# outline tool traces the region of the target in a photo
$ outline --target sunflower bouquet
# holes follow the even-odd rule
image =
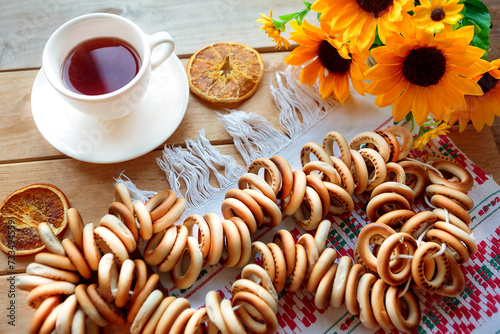
[[[350,84],[358,93],[376,95],[375,104],[380,107],[391,106],[395,123],[405,119],[420,127],[415,144],[420,149],[432,138],[446,134],[450,126],[458,122],[462,132],[470,121],[478,132],[486,125],[492,125],[495,115],[500,116],[500,108],[495,108],[500,102],[500,59],[489,62],[486,58],[489,48],[489,36],[491,21],[488,7],[478,0],[318,0],[313,3],[303,1],[305,8],[298,12],[273,18],[262,14],[257,21],[262,24],[261,28],[274,40],[277,48],[290,48],[290,43],[283,35],[288,24],[292,29],[289,39],[299,45],[284,59],[287,64],[301,67],[300,83],[312,85],[319,79],[319,92],[323,98],[332,96],[343,104],[350,92]],[[317,12],[318,25],[313,24],[304,19],[310,11]]]

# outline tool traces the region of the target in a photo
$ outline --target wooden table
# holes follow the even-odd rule
[[[275,127],[279,129],[278,112],[269,90],[269,81],[275,70],[283,68],[283,59],[289,52],[277,52],[271,42],[255,22],[261,12],[269,15],[269,6],[273,7],[276,16],[302,9],[302,1],[278,0],[267,1],[225,0],[155,1],[104,1],[94,0],[78,1],[56,0],[42,1],[26,0],[22,1],[2,1],[0,15],[0,194],[2,200],[14,190],[33,183],[42,182],[55,184],[63,190],[73,206],[81,212],[85,222],[96,222],[106,211],[108,206],[113,200],[113,179],[123,171],[142,189],[160,191],[169,187],[164,174],[157,165],[155,160],[161,153],[163,145],[139,158],[121,163],[99,165],[78,161],[62,154],[52,147],[39,133],[31,113],[30,97],[32,85],[41,65],[41,54],[46,40],[57,27],[69,19],[85,13],[104,12],[120,14],[136,22],[148,33],[164,30],[169,31],[176,42],[176,52],[185,67],[190,55],[207,44],[223,41],[235,41],[254,47],[262,53],[266,69],[265,77],[256,94],[249,100],[241,104],[238,109],[259,114],[268,119]],[[165,144],[185,146],[184,139],[196,139],[201,128],[205,128],[207,138],[223,153],[232,155],[239,163],[243,162],[221,122],[217,118],[216,113],[223,110],[202,102],[191,94],[185,117],[179,127]],[[461,134],[453,127],[450,136],[459,148],[498,182],[500,178],[500,121],[498,117],[492,128],[487,127],[477,134],[471,125]],[[25,333],[34,311],[26,305],[26,292],[15,290],[16,316],[15,327],[7,325],[9,320],[4,314],[10,299],[9,294],[10,287],[8,279],[12,275],[23,273],[27,264],[33,261],[33,257],[16,259],[14,271],[8,268],[6,256],[2,253],[0,257],[0,307],[3,311],[0,320],[0,333]],[[492,12],[493,28],[491,35],[491,51],[489,60],[500,58],[500,2],[493,0],[484,0]]]

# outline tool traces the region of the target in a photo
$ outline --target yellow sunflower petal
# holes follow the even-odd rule
[[[317,56],[317,48],[301,47],[299,46],[290,53],[284,60],[287,64],[292,65],[301,65]]]
[[[302,69],[300,81],[301,83],[305,83],[311,86],[315,83],[318,77],[319,71],[323,70],[324,68],[320,60],[319,59],[315,59],[315,60],[306,66]]]
[[[392,112],[393,112],[394,120],[397,122],[403,119],[411,110],[416,89],[414,85],[408,85],[405,90],[398,99],[394,102]]]
[[[390,105],[394,103],[396,100],[407,87],[409,83],[408,82],[403,76],[398,83],[388,92],[384,94],[377,96],[375,103],[377,106],[381,107],[385,107]]]

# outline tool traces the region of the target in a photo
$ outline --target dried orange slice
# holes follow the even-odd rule
[[[190,87],[192,92],[204,100],[214,103],[237,103],[246,100],[254,94],[263,78],[264,72],[264,66],[261,55],[254,49],[239,43],[229,42],[222,42],[206,46],[192,55],[187,65],[187,75]]]
[[[62,233],[67,225],[67,211],[69,207],[69,203],[62,191],[53,185],[49,184],[34,184],[22,188],[15,191],[6,198],[0,206],[0,249],[7,254],[16,256],[33,254],[40,251],[45,247],[39,237],[37,228],[39,223],[46,222],[52,229],[56,236]]]

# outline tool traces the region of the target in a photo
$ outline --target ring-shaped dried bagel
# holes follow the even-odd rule
[[[264,268],[273,283],[275,281],[275,277],[276,271],[275,265],[274,258],[271,251],[267,246],[267,245],[262,242],[258,241],[254,241],[252,244],[252,248],[251,263],[256,263],[256,257],[257,253],[261,253],[261,266]]]
[[[323,143],[323,147],[326,152],[329,156],[335,156],[334,151],[334,146],[335,142],[338,146],[340,151],[340,156],[349,169],[351,165],[351,151],[349,145],[347,141],[343,135],[336,131],[331,131],[324,136]]]
[[[393,162],[397,162],[399,159],[400,144],[395,135],[388,131],[382,130],[376,130],[378,131],[373,131],[378,134],[385,140],[388,145],[389,149],[389,154],[388,163]]]
[[[186,209],[187,203],[185,199],[179,196],[176,200],[173,206],[169,209],[167,213],[158,219],[153,223],[153,233],[157,233],[167,228],[175,223],[182,215]]]
[[[466,285],[465,278],[463,273],[458,263],[453,258],[450,254],[446,254],[449,264],[449,269],[447,279],[445,283],[440,287],[435,292],[445,296],[452,297],[456,297],[461,294],[464,289]]]
[[[434,184],[440,184],[460,191],[466,193],[473,187],[474,183],[474,179],[470,173],[466,169],[461,166],[449,161],[441,160],[439,161],[435,161],[431,163],[431,166],[440,171],[444,171],[449,173],[458,178],[459,181],[454,182],[447,179],[441,176],[433,169],[429,168],[428,171],[429,181]]]
[[[446,243],[446,252],[451,255],[456,262],[461,263],[465,263],[470,257],[468,248],[463,244],[460,239],[456,238],[455,236],[448,232],[437,228],[433,228],[427,232],[425,237],[425,241],[434,242],[438,244]]]
[[[181,258],[184,252],[188,237],[188,232],[187,228],[183,225],[174,225],[177,230],[177,236],[171,250],[163,261],[159,265],[158,263],[157,269],[162,272],[170,272]]]
[[[103,253],[108,253],[105,251],[106,247],[115,255],[119,265],[123,264],[123,261],[129,258],[129,254],[126,247],[120,239],[109,229],[103,226],[99,226],[94,229],[94,233],[96,236],[96,244],[102,249]]]
[[[232,217],[237,217],[242,219],[253,233],[257,230],[257,226],[259,226],[251,210],[244,203],[239,200],[235,198],[230,197],[223,200],[221,207],[221,212],[224,219],[229,219]],[[262,219],[261,224],[265,221]],[[262,214],[262,215],[264,219],[264,214]]]
[[[147,298],[156,288],[160,279],[158,274],[152,274],[147,280],[145,285],[140,291],[135,299],[130,305],[130,307],[128,311],[126,320],[130,323],[133,323],[141,307],[144,303]]]
[[[439,194],[433,196],[430,200],[431,203],[434,207],[448,210],[449,212],[457,217],[462,220],[465,224],[469,224],[471,220],[470,214],[459,204],[451,199]]]
[[[69,257],[47,252],[42,252],[37,254],[36,254],[34,259],[36,263],[38,263],[53,267],[59,269],[70,271],[76,271],[76,268],[72,262]],[[64,240],[70,240],[69,238]]]
[[[247,328],[255,333],[275,333],[278,325],[278,321],[276,315],[268,304],[253,293],[243,291],[233,296],[233,306],[243,305],[235,311],[240,316],[240,320],[245,326]],[[250,315],[246,309],[246,304],[248,304],[260,314],[261,321],[257,321]]]
[[[76,297],[73,293],[65,299],[63,303],[61,303],[62,306],[56,321],[55,329],[56,333],[71,333],[71,329],[74,315],[76,311],[78,304]]]
[[[374,132],[366,131],[367,132],[362,132],[358,134],[352,138],[349,144],[350,148],[359,151],[364,144],[373,144],[383,159],[384,163],[389,161],[390,151],[389,146],[382,136]]]
[[[120,308],[126,305],[130,296],[130,293],[135,273],[135,262],[130,259],[126,259],[123,263],[120,269],[118,278],[115,299],[115,306]]]
[[[402,209],[398,209],[400,210],[394,210],[386,213],[381,216],[377,219],[376,223],[383,224],[385,224],[395,229],[400,228],[409,218],[413,217],[416,213],[412,210]]]
[[[136,274],[135,279],[135,283],[132,295],[129,298],[127,303],[127,307],[130,308],[130,307],[134,302],[145,286],[147,282],[148,278],[147,268],[146,264],[143,260],[139,259],[135,259],[134,261],[133,259],[135,266],[135,272]]]
[[[92,275],[92,272],[84,257],[79,248],[75,245],[71,239],[67,238],[62,240],[62,244],[68,257],[74,265],[74,266],[82,278],[86,279],[90,279]]]
[[[405,222],[401,228],[399,232],[407,233],[411,235],[415,238],[419,238],[421,234],[437,221],[437,215],[430,211],[421,211],[414,215]]]
[[[274,313],[277,313],[278,307],[277,301],[274,297],[271,292],[270,292],[261,285],[249,279],[238,279],[232,284],[231,289],[231,294],[233,297],[239,293],[243,291],[254,293],[257,296],[263,300],[270,306]]]
[[[134,212],[130,193],[126,185],[125,184],[120,182],[115,185],[114,190],[114,195],[115,201],[122,203],[133,213]]]
[[[429,153],[422,156],[418,159],[421,162],[425,164],[430,164],[433,162],[442,160],[452,162],[460,166],[459,162],[452,157],[448,155],[445,155],[437,153]]]
[[[42,242],[45,246],[47,250],[51,252],[62,256],[66,256],[64,249],[60,241],[54,233],[51,227],[46,222],[42,222],[38,224],[37,228],[39,236]]]
[[[261,168],[265,169],[264,176],[264,180],[269,184],[276,195],[277,195],[280,189],[282,181],[281,178],[281,174],[279,170],[272,160],[265,158],[257,158],[250,164],[248,168],[248,172],[258,175]]]
[[[271,227],[276,227],[281,223],[282,219],[282,213],[276,202],[269,198],[264,195],[258,191],[250,189],[244,189],[243,191],[248,194],[258,203],[262,210],[264,214],[264,218],[263,225]]]
[[[364,326],[371,329],[379,326],[374,316],[371,303],[370,297],[370,293],[374,284],[378,280],[374,275],[370,273],[366,273],[360,277],[358,284],[356,297],[359,304],[359,315],[360,319]]]
[[[212,265],[218,263],[220,259],[222,254],[223,244],[223,239],[224,239],[222,223],[220,219],[217,214],[212,213],[208,213],[203,216],[209,227],[210,233],[210,246],[209,253],[205,260],[207,264]]]
[[[291,195],[282,201],[282,206],[283,214],[290,216],[297,211],[300,206],[305,195],[306,190],[307,182],[306,174],[301,170],[293,170],[293,184],[292,191]]]
[[[207,293],[205,297],[205,307],[207,311],[207,314],[211,322],[213,322],[217,328],[221,333],[228,333],[228,326],[225,321],[220,306],[221,302],[221,298],[217,291],[212,290]]]
[[[321,278],[314,293],[314,302],[315,306],[319,309],[324,309],[327,307],[331,297],[332,287],[333,281],[336,275],[338,268],[338,263],[332,263],[325,273]]]
[[[224,321],[227,325],[230,334],[244,333],[246,331],[243,325],[237,317],[232,305],[231,301],[227,299],[223,299],[220,304],[221,311]]]
[[[291,168],[288,162],[283,157],[279,156],[274,156],[269,159],[275,164],[279,171],[281,176],[281,185],[280,189],[277,194],[278,199],[283,199],[289,196],[292,190],[293,184],[293,173]]]
[[[402,259],[406,262],[403,268],[396,273],[392,271],[390,267],[391,257],[394,254],[398,254],[396,248],[405,250],[398,253],[406,255],[413,256],[418,246],[416,241],[411,234],[399,232],[386,238],[380,247],[377,256],[377,272],[383,281],[392,286],[403,284],[411,277],[411,261],[408,259]]]
[[[307,182],[307,186],[308,186],[314,189],[317,194],[319,195],[322,205],[322,212],[321,216],[324,217],[328,214],[330,206],[330,196],[328,190],[325,185],[323,181],[316,177],[311,175],[307,175],[306,178]]]
[[[139,229],[138,233],[143,240],[149,240],[153,236],[153,232],[152,221],[151,216],[144,203],[140,201],[136,200],[133,204],[134,211],[137,219],[136,219],[139,225]],[[133,234],[135,232],[131,230]]]
[[[329,194],[330,198],[330,203],[329,212],[334,215],[338,216],[350,213],[354,210],[354,202],[352,198],[347,191],[343,188],[335,184],[328,182],[324,182]]]
[[[318,251],[318,252],[322,252],[325,247],[331,228],[332,224],[329,219],[323,219],[319,224],[316,230],[314,237]]]
[[[259,204],[249,195],[242,190],[237,188],[233,188],[228,190],[225,195],[225,199],[234,198],[238,200],[244,204],[252,213],[256,222],[257,222],[257,226],[262,226],[264,219],[264,214]]]
[[[315,174],[312,172],[319,172],[315,175],[320,176],[321,180],[331,182],[340,185],[342,181],[338,172],[332,165],[321,161],[311,161],[305,165],[302,169],[306,176],[310,175],[314,176]]]
[[[345,304],[347,309],[350,313],[354,315],[358,315],[360,311],[359,306],[357,299],[357,295],[358,285],[359,280],[365,273],[365,267],[360,264],[354,264],[351,269],[349,273],[346,286],[345,299]]]
[[[62,308],[62,304],[58,304],[47,317],[40,328],[38,334],[50,334],[55,332],[55,327],[57,319],[58,316]]]
[[[142,334],[154,334],[160,319],[165,311],[171,303],[177,299],[178,298],[173,296],[169,296],[164,298],[163,298],[148,320],[145,326],[143,327]]]
[[[121,326],[125,325],[126,321],[125,316],[122,309],[117,308],[112,304],[107,303],[100,295],[96,284],[92,284],[87,287],[87,293],[90,299],[95,307],[98,311],[101,316],[109,323],[117,326]]]
[[[106,253],[102,258],[99,264],[98,275],[98,286],[99,292],[101,296],[106,302],[110,303],[114,302],[116,290],[117,290],[119,271],[115,259],[114,255],[111,253]]]
[[[275,203],[277,203],[276,195],[270,185],[263,179],[257,175],[252,173],[244,173],[238,180],[238,188],[242,190],[251,189],[255,190],[256,189],[262,193],[266,197],[270,199]]]
[[[130,234],[132,234],[134,240],[137,240],[138,236],[138,231],[134,215],[135,211],[130,211],[123,203],[119,202],[112,202],[108,209],[108,214],[112,215],[116,217],[124,223],[127,228]]]
[[[72,271],[63,270],[35,262],[31,262],[26,268],[26,273],[32,275],[40,276],[58,281],[62,281],[71,283],[75,284],[79,282],[80,276],[76,273]]]
[[[373,242],[372,237],[378,237],[382,238],[382,242],[392,235],[397,234],[394,230],[387,225],[375,223],[372,223],[365,226],[359,233],[357,242],[355,247],[364,264],[371,270],[375,272],[377,271],[377,258],[372,252],[370,248],[370,243]]]
[[[384,182],[373,189],[372,193],[370,195],[370,200],[376,196],[383,193],[396,193],[403,196],[408,202],[412,206],[414,199],[414,194],[411,188],[404,184],[397,182]]]
[[[478,247],[474,237],[470,234],[455,226],[451,224],[447,224],[446,222],[439,221],[434,224],[434,228],[443,230],[449,233],[458,239],[466,245],[468,249],[470,254],[474,254],[478,251]]]
[[[373,149],[365,148],[357,150],[367,163],[369,162],[374,169],[370,176],[369,175],[368,184],[365,191],[371,191],[377,186],[385,181],[387,176],[387,170],[385,162],[382,156],[378,152]]]
[[[32,320],[29,327],[28,332],[30,334],[38,334],[41,327],[46,319],[57,305],[61,304],[61,297],[57,295],[53,296],[48,296],[40,305],[33,316]]]
[[[161,302],[163,298],[163,294],[160,290],[156,289],[148,296],[139,310],[130,328],[130,334],[137,334],[142,333],[142,331],[145,326],[154,312]]]
[[[80,284],[75,288],[74,292],[78,301],[78,303],[88,318],[99,327],[106,327],[109,323],[100,313],[90,298],[87,292],[87,285],[83,284]]]
[[[442,286],[446,279],[449,268],[448,260],[445,253],[434,257],[436,264],[436,271],[433,277],[429,280],[425,274],[424,260],[441,250],[441,246],[439,244],[432,242],[427,242],[420,245],[415,252],[412,262],[412,270],[411,270],[414,282],[419,288],[430,292],[434,291]]]
[[[392,286],[386,291],[385,300],[386,310],[393,325],[399,330],[406,333],[415,332],[419,325],[421,318],[421,313],[418,299],[414,292],[411,289],[406,291],[404,295],[400,297],[401,291],[400,287]],[[401,302],[401,297],[406,302],[407,308],[403,307],[404,303]]]
[[[99,262],[102,256],[101,252],[98,247],[96,242],[94,233],[95,227],[92,223],[84,225],[83,234],[83,250],[85,258],[89,266],[93,271],[97,271],[98,269]]]
[[[177,196],[173,190],[168,189],[158,193],[147,201],[145,205],[149,213],[150,211],[152,221],[154,222],[166,214],[174,204],[176,202]]]
[[[247,226],[241,218],[235,217],[228,219],[233,222],[236,227],[238,231],[241,242],[240,257],[239,261],[233,266],[237,267],[242,267],[246,265],[250,261],[252,249],[250,232]]]
[[[308,279],[306,286],[307,291],[311,292],[311,293],[315,292],[319,284],[321,279],[326,273],[330,267],[333,263],[337,256],[337,252],[332,248],[326,248],[321,254],[315,264],[312,270]]]
[[[224,236],[223,251],[219,262],[226,267],[235,267],[241,258],[242,246],[242,242],[239,231],[235,224],[229,219],[222,220],[222,224]]]
[[[411,161],[399,161],[398,164],[403,167],[406,175],[407,175],[405,184],[409,186],[413,190],[415,199],[419,197],[424,193],[425,189],[428,184],[428,175],[426,169],[422,165],[417,162]],[[410,183],[409,181],[411,177],[414,180]]]
[[[188,309],[183,310],[178,316],[173,323],[169,333],[176,334],[181,334],[185,332],[186,331],[184,331],[190,318],[196,313],[196,310],[192,308],[188,308]]]
[[[389,285],[381,279],[378,279],[372,286],[371,296],[370,300],[374,317],[376,321],[382,328],[387,329],[394,329],[395,327],[390,319],[389,315],[388,315],[385,303],[385,297],[386,291],[389,287]]]
[[[326,163],[331,164],[331,160],[330,155],[326,152],[324,148],[318,144],[314,142],[307,142],[302,148],[300,154],[300,158],[302,167],[304,167],[307,163],[311,161],[311,154],[315,156],[318,160]]]
[[[332,156],[331,158],[333,166],[337,171],[340,176],[342,183],[338,185],[343,187],[349,194],[350,195],[352,195],[354,191],[354,178],[346,164],[340,159]]]
[[[443,185],[436,184],[432,184],[427,186],[425,191],[428,198],[430,198],[435,195],[439,194],[449,198],[455,201],[467,211],[470,211],[474,206],[474,201],[466,194],[460,191]]]
[[[368,185],[368,180],[369,176],[367,166],[364,159],[361,155],[357,150],[351,150],[351,157],[352,161],[350,171],[353,177],[354,184],[354,188],[353,193],[358,194],[363,193]]]
[[[306,275],[308,267],[307,262],[307,254],[304,246],[300,244],[296,244],[295,247],[296,258],[295,260],[294,267],[290,282],[287,285],[287,291],[293,292],[299,289]]]
[[[386,178],[387,180],[391,180],[391,174],[395,175],[394,176],[394,182],[405,184],[406,180],[406,175],[405,171],[402,166],[397,163],[393,162],[390,162],[386,164],[387,175]]]
[[[15,284],[18,289],[25,291],[30,291],[37,287],[45,284],[57,282],[57,280],[51,279],[45,277],[26,274],[27,275],[17,275],[15,278],[16,283]]]
[[[293,236],[288,230],[282,229],[275,233],[273,239],[273,243],[277,244],[281,248],[284,255],[286,266],[286,277],[290,277],[292,274],[294,269],[296,257],[295,246],[295,242]]]
[[[210,230],[208,225],[202,216],[198,214],[192,214],[185,218],[182,224],[188,229],[188,235],[194,237],[195,237],[193,228],[196,224],[197,228],[197,238],[199,245],[199,247],[202,253],[204,259],[208,255],[210,248]]]
[[[269,291],[275,300],[278,301],[278,296],[274,287],[273,283],[266,270],[260,266],[252,263],[247,265],[242,269],[241,276],[242,279],[247,279],[254,280],[254,282],[258,282],[268,291]]]
[[[278,293],[285,289],[286,282],[287,277],[286,274],[286,263],[283,252],[282,252],[280,247],[276,244],[271,242],[266,245],[272,253],[275,265],[275,277],[273,282],[275,289]]]
[[[207,321],[208,318],[206,309],[207,308],[204,307],[200,308],[190,315],[189,319],[185,326],[180,330],[183,330],[183,333],[203,333],[203,328],[201,327],[200,326]],[[222,310],[222,301],[221,303],[221,308],[223,316],[224,316],[224,311],[226,311],[227,313],[227,309]]]
[[[353,264],[352,259],[348,256],[342,256],[339,261],[338,264],[333,282],[331,294],[330,299],[330,305],[334,307],[341,307],[344,303],[347,285],[349,274],[352,268]]]
[[[315,230],[319,224],[322,219],[323,215],[323,210],[322,203],[321,199],[318,194],[312,187],[306,186],[306,192],[301,205],[297,211],[293,215],[296,222],[300,227],[307,231]]]
[[[407,157],[413,145],[413,138],[410,131],[406,128],[401,126],[390,126],[384,129],[383,130],[383,131],[391,133],[395,136],[401,138],[401,142],[399,150],[398,161],[403,159]]]
[[[144,250],[144,260],[150,265],[157,265],[161,263],[167,256],[170,252],[172,248],[177,237],[177,232],[178,230],[176,226],[171,226],[167,229],[158,233],[154,234],[152,238],[148,241]]]
[[[370,200],[367,205],[366,209],[366,213],[368,218],[372,223],[378,220],[379,217],[383,215],[379,211],[384,207],[391,205],[393,205],[400,209],[410,210],[411,206],[404,196],[394,193],[382,193],[375,197]]]
[[[437,208],[432,211],[437,215],[437,216],[439,220],[453,224],[467,233],[471,235],[472,231],[469,226],[456,216],[441,208]]]
[[[309,275],[312,271],[315,265],[318,260],[320,253],[320,252],[317,247],[316,241],[312,235],[308,234],[304,234],[298,238],[297,244],[302,245],[303,245],[306,251],[307,255],[307,274]]]
[[[106,214],[101,218],[100,222],[100,226],[104,226],[114,233],[120,240],[126,248],[128,253],[132,253],[136,249],[137,243],[136,244],[137,237],[134,237],[133,233],[130,230],[119,218],[114,215],[110,214]],[[135,224],[135,217],[134,219],[134,226]]]
[[[84,225],[83,220],[78,210],[74,208],[69,208],[67,212],[67,216],[69,228],[75,244],[83,252],[83,229]]]
[[[156,328],[155,333],[169,333],[175,321],[183,311],[190,308],[190,304],[188,300],[182,297],[180,298],[176,298],[170,303],[162,314],[157,324]],[[208,306],[207,309],[208,312]]]

